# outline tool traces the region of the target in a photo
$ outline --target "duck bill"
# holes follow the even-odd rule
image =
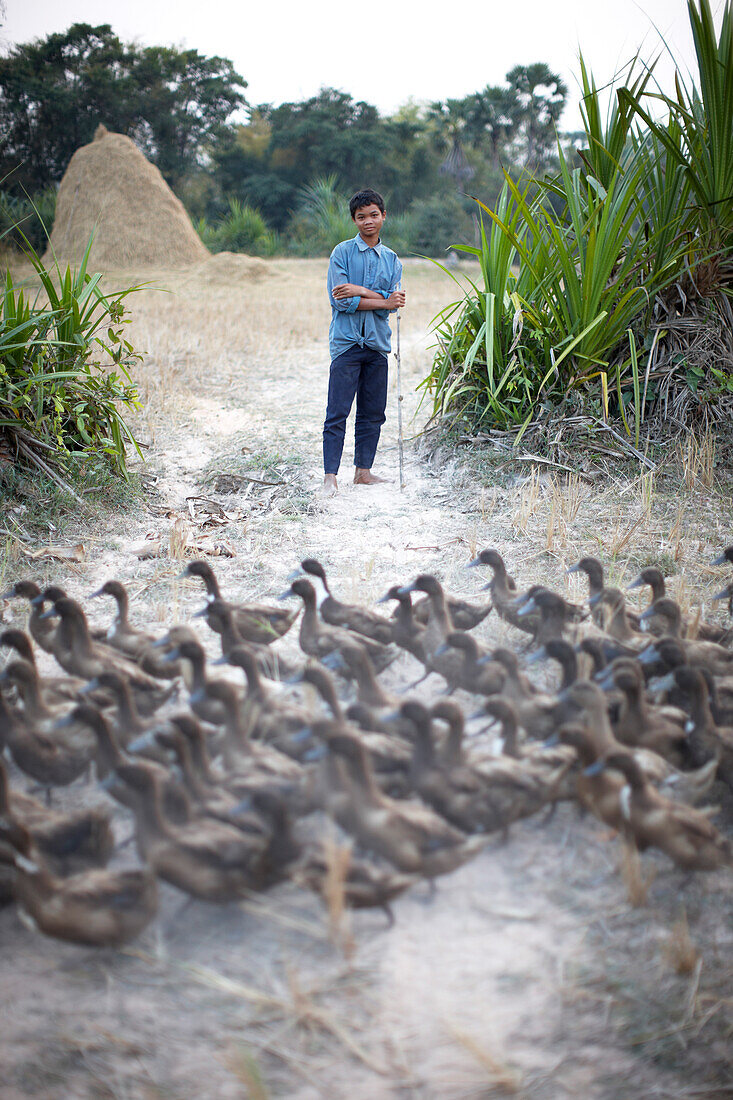
[[[207,616],[209,612],[209,608],[208,604],[202,608],[198,611],[193,613],[190,618],[202,618]]]
[[[283,592],[277,597],[278,601],[282,601],[296,595],[294,594],[291,587]]]
[[[543,660],[547,659],[548,655],[545,646],[542,646],[528,654],[525,658],[525,662],[528,664],[533,664]]]
[[[517,611],[517,617],[524,617],[537,610],[537,605],[534,597],[531,597],[520,605]]]
[[[733,595],[733,593],[730,592],[728,587],[727,587],[716,594],[711,598],[715,601],[727,599]]]
[[[566,575],[580,572],[580,567],[579,563],[577,563],[566,569]]]
[[[724,565],[728,563],[728,559],[725,553],[723,553],[711,561],[711,565],[717,566]]]
[[[296,580],[305,575],[303,568],[296,568],[287,576],[286,580],[291,583]]]
[[[134,755],[148,750],[157,746],[157,741],[154,732],[148,732],[130,742],[126,747],[127,752]]]
[[[91,599],[98,598],[107,594],[103,590],[103,588],[99,588],[90,594],[87,598],[91,600]]]
[[[642,587],[645,583],[642,577],[640,576],[627,586],[627,591],[629,591]]]
[[[605,770],[606,764],[602,758],[597,761],[583,770],[583,775],[587,777],[591,777],[599,775]]]
[[[480,557],[476,557],[464,566],[465,569],[478,567],[483,564]]]

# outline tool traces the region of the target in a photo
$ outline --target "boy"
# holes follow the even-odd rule
[[[332,308],[332,318],[329,334],[331,360],[326,418],[323,427],[324,493],[329,496],[337,491],[337,475],[343,450],[346,421],[356,395],[354,483],[366,485],[385,481],[371,472],[385,412],[387,393],[387,357],[391,349],[390,313],[405,305],[405,293],[398,289],[402,275],[402,265],[394,252],[381,243],[380,233],[386,217],[385,201],[377,191],[366,189],[356,193],[350,200],[350,212],[359,232],[356,236],[337,245],[330,257],[327,285]]]

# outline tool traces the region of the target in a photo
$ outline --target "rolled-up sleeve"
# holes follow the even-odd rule
[[[353,313],[357,311],[360,300],[359,296],[335,300],[333,296],[333,288],[340,284],[349,282],[345,261],[338,246],[332,253],[330,257],[327,280],[327,286],[330,303],[337,311],[345,313]]]

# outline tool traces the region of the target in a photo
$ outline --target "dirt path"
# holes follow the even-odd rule
[[[165,957],[156,957],[151,934],[124,952],[95,953],[31,936],[11,910],[0,911],[0,1100],[98,1098],[195,1100],[284,1097],[300,1100],[407,1098],[439,1100],[515,1095],[534,1100],[635,1100],[733,1096],[730,1065],[733,925],[729,874],[721,872],[689,883],[652,854],[644,864],[657,875],[644,906],[632,908],[618,867],[619,849],[596,823],[564,804],[549,822],[536,817],[513,827],[506,844],[498,837],[470,864],[440,881],[434,898],[420,884],[396,903],[394,928],[378,913],[360,913],[334,935],[318,902],[289,885],[244,905],[217,909],[196,903],[179,916],[180,895],[164,887]],[[235,516],[224,530],[237,555],[214,562],[227,595],[271,597],[284,589],[286,575],[306,554],[320,558],[342,598],[371,604],[392,582],[436,570],[453,590],[475,595],[481,579],[461,568],[479,545],[499,545],[524,577],[539,569],[550,583],[563,584],[563,555],[543,554],[516,527],[527,486],[485,488],[450,469],[437,470],[407,448],[405,491],[397,487],[395,394],[379,453],[378,469],[396,478],[392,485],[359,489],[343,476],[337,497],[319,500],[321,427],[327,381],[322,342],[285,343],[270,358],[247,350],[205,358],[183,336],[170,354],[181,363],[179,389],[149,417],[152,445],[148,472],[157,478],[151,507],[102,533],[84,565],[66,579],[73,591],[87,591],[114,573],[133,584],[137,622],[185,621],[202,603],[198,587],[174,580],[181,564],[167,556],[140,563],[129,552],[149,532],[167,536],[174,523],[197,530],[186,498],[209,494]],[[424,308],[413,325],[406,319],[402,350],[408,422],[417,404],[413,390],[428,357]],[[210,489],[216,470],[287,483],[229,499]],[[478,636],[518,646],[518,637],[489,617]],[[679,974],[682,933],[673,929],[683,918],[698,956]],[[405,657],[384,678],[390,686],[405,686],[418,667]],[[282,652],[296,654],[295,639],[282,641]],[[120,815],[120,837],[130,832]],[[201,628],[212,654],[213,637]],[[344,458],[350,459],[351,424]],[[101,622],[109,609],[93,609]]]

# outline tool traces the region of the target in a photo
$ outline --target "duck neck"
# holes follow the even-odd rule
[[[115,735],[103,715],[99,711],[90,727],[96,738],[97,744],[96,763],[97,771],[100,776],[107,775],[118,766],[125,763],[125,756]]]
[[[122,728],[131,733],[138,733],[145,727],[140,717],[129,683],[125,679],[121,679],[119,687],[115,694],[118,711],[118,723]]]
[[[520,759],[521,754],[519,750],[517,721],[515,719],[506,716],[502,719],[500,735],[503,746],[503,754],[515,759]]]
[[[124,631],[130,630],[129,615],[129,598],[126,589],[121,588],[115,592],[115,598],[117,605],[117,613],[116,618],[117,626]]]
[[[355,672],[357,684],[357,690],[359,701],[368,707],[377,708],[390,705],[390,701],[384,690],[377,679],[368,657],[363,661],[359,661],[355,668]]]
[[[410,770],[410,778],[413,785],[417,785],[424,774],[435,768],[435,747],[429,730],[419,726],[416,731]]]
[[[34,675],[29,675],[17,684],[29,722],[34,723],[52,718],[53,713],[44,703],[41,696],[39,678],[34,669]]]

